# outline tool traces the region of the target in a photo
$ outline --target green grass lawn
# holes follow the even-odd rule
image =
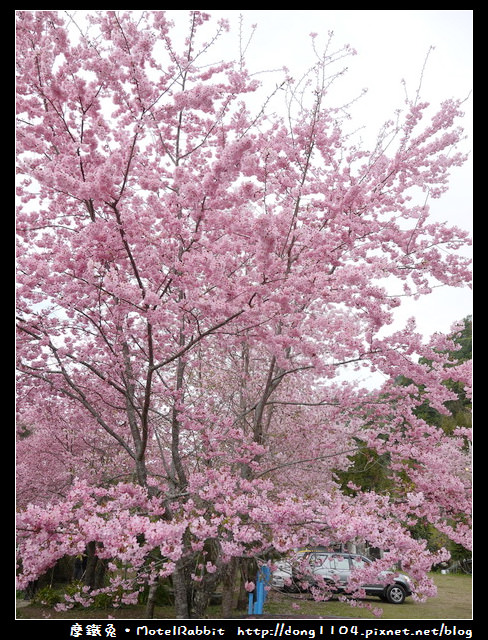
[[[368,597],[361,601],[361,605],[368,604],[383,611],[380,619],[472,619],[472,577],[467,575],[454,575],[433,574],[433,578],[438,590],[438,595],[434,598],[430,598],[424,603],[417,603],[409,596],[402,605],[395,605],[383,602],[374,597]],[[369,609],[361,606],[357,607],[352,607],[346,603],[341,602],[336,598],[326,602],[315,602],[304,595],[292,595],[272,593],[265,605],[265,612],[271,615],[288,613],[306,616],[335,616],[347,618],[377,618]],[[300,608],[292,607],[293,603]]]
[[[377,598],[371,597],[363,600],[362,604],[368,603],[374,607],[381,608],[383,612],[379,619],[433,619],[452,620],[472,619],[472,578],[468,575],[451,575],[433,574],[434,581],[438,589],[438,595],[424,603],[417,603],[408,597],[403,605],[394,605],[382,602]],[[277,592],[270,592],[265,604],[263,617],[270,616],[284,618],[290,617],[335,616],[342,618],[363,618],[378,619],[369,609],[362,607],[353,607],[335,598],[326,602],[314,602],[305,594],[284,594]],[[63,613],[59,613],[48,607],[29,604],[17,609],[17,619],[105,619],[109,618],[122,619],[141,619],[145,618],[143,606],[96,610],[92,609],[78,609]],[[174,619],[173,607],[169,606],[156,606],[155,618],[164,619]],[[209,607],[207,618],[217,620],[220,616],[220,607]],[[235,617],[246,616],[248,611],[235,612]],[[294,603],[298,608],[292,606]]]

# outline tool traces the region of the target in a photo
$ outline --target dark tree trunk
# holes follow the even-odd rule
[[[96,550],[96,541],[91,541],[86,545],[87,560],[84,578],[84,584],[92,589],[96,588],[95,587],[96,579],[96,567],[98,559],[95,552]]]
[[[94,580],[95,589],[99,589],[105,586],[105,578],[108,561],[107,559],[103,559],[97,558],[97,561],[95,569],[95,582]]]
[[[199,619],[204,618],[206,611],[221,575],[220,571],[216,571],[214,574],[206,573],[203,579],[193,590],[192,595],[191,617]]]
[[[232,617],[235,605],[236,593],[236,583],[237,571],[239,563],[239,558],[231,558],[228,564],[223,567],[222,572],[222,598],[221,611],[223,619]]]
[[[98,589],[104,586],[106,570],[107,568],[108,560],[99,558],[96,554],[97,543],[94,541],[90,541],[86,547],[86,565],[83,563],[85,567],[83,578],[84,584],[92,589]]]
[[[238,602],[237,605],[239,610],[243,609],[247,609],[248,603],[248,593],[245,589],[245,581],[251,581],[256,582],[257,570],[257,564],[255,560],[251,558],[240,558],[241,579]]]

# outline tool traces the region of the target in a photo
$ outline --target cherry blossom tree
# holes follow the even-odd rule
[[[426,400],[441,412],[454,395],[443,383],[447,349],[454,349],[451,337],[437,335],[426,341],[411,322],[401,331],[385,332],[403,298],[428,294],[434,285],[463,286],[469,282],[469,264],[459,250],[469,241],[465,231],[429,220],[428,198],[439,198],[448,187],[449,171],[465,161],[459,152],[461,103],[451,98],[434,110],[417,96],[383,128],[372,151],[357,146],[343,128],[344,105],[332,105],[333,83],[342,74],[341,59],[355,53],[347,46],[334,51],[331,37],[322,54],[313,36],[316,65],[298,82],[286,75],[259,103],[250,99],[265,90],[248,71],[243,51],[238,60],[212,63],[212,46],[228,28],[199,11],[189,11],[187,36],[181,48],[163,11],[89,12],[83,25],[61,11],[17,11],[18,173],[18,454],[20,587],[37,578],[63,556],[81,554],[89,543],[110,568],[110,585],[103,587],[129,603],[148,582],[154,590],[162,576],[173,579],[176,617],[202,616],[215,585],[244,557],[266,559],[269,552],[286,552],[312,540],[327,545],[362,540],[387,552],[376,569],[401,561],[414,580],[419,599],[434,593],[425,573],[446,554],[431,554],[408,530],[412,523],[425,518],[461,544],[469,545],[469,481],[465,429],[449,436],[415,416],[415,407]],[[388,457],[395,492],[343,492],[335,474],[348,468],[361,443]],[[383,372],[385,385],[373,393],[340,378],[345,366]],[[467,366],[451,367],[449,376],[467,385]],[[422,385],[422,399],[416,387],[396,385],[399,374]],[[77,602],[89,603],[96,590],[86,589]],[[280,116],[270,108],[284,99]]]

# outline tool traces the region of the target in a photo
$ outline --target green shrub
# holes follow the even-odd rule
[[[105,593],[101,593],[94,596],[93,605],[89,608],[100,609],[108,609],[113,607],[113,596],[109,594]]]
[[[33,602],[37,604],[41,604],[46,606],[53,607],[64,600],[63,592],[58,589],[51,586],[44,586],[38,590],[35,594],[33,598]]]

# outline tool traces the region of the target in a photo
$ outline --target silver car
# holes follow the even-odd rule
[[[286,561],[276,562],[276,570],[272,573],[271,585],[279,589],[294,591],[303,590],[303,585],[309,588],[317,584],[316,577],[320,577],[332,587],[333,591],[338,592],[345,591],[352,573],[355,569],[365,568],[373,562],[364,556],[350,553],[316,551],[299,551],[296,557],[297,561],[296,565]],[[381,599],[393,604],[402,604],[407,596],[411,596],[412,590],[408,576],[401,574],[387,574],[382,572],[386,582],[388,575],[393,575],[394,579],[387,584],[366,584],[362,586],[366,594],[377,596]],[[307,567],[300,569],[300,564]]]

